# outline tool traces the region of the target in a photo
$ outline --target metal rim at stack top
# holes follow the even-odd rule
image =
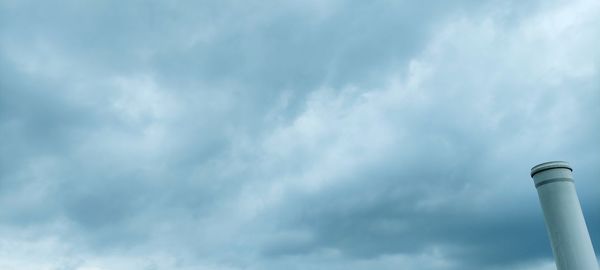
[[[547,162],[539,164],[535,166],[531,169],[531,177],[540,172],[552,169],[561,168],[569,169],[570,171],[574,171],[571,167],[568,162],[562,161],[549,161],[551,162]]]

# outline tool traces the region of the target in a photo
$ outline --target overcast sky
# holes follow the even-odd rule
[[[535,188],[528,172],[533,165],[550,160],[567,160],[573,165],[580,200],[597,253],[600,248],[600,3],[595,0],[567,1],[352,1],[321,0],[297,1],[46,1],[0,0],[0,268],[6,270],[86,270],[175,269],[228,270],[385,269],[460,270],[489,269],[543,270],[555,269]]]

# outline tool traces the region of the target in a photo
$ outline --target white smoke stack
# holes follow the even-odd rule
[[[542,208],[556,264],[558,270],[598,270],[598,265],[576,192],[574,182],[572,175],[572,169],[567,162],[559,161],[553,161],[540,164],[531,169],[531,175],[534,181]]]

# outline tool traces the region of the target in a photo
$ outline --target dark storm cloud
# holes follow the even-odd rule
[[[0,266],[4,269],[336,269],[548,269],[551,254],[535,192],[527,173],[531,164],[552,159],[567,159],[574,164],[582,203],[594,243],[599,240],[598,182],[592,180],[598,173],[598,74],[596,49],[599,5],[584,1],[571,4],[461,1],[449,3],[380,1],[350,4],[338,1],[268,2],[159,2],[44,3],[0,1],[0,178]]]
[[[505,265],[524,260],[538,259],[547,256],[548,246],[541,216],[534,207],[525,207],[523,211],[514,211],[522,206],[535,205],[535,198],[513,202],[475,203],[477,190],[471,190],[448,179],[442,171],[438,175],[421,173],[428,168],[417,168],[416,172],[408,173],[395,172],[390,176],[382,176],[375,173],[358,177],[371,180],[366,183],[356,182],[322,194],[300,196],[293,201],[298,203],[282,210],[293,213],[287,226],[300,231],[308,231],[315,236],[311,241],[296,249],[288,250],[279,246],[267,246],[266,254],[279,256],[297,253],[309,253],[320,247],[337,248],[350,257],[376,257],[385,254],[401,253],[406,254],[420,254],[435,245],[447,250],[453,259],[467,265],[472,264],[476,267],[495,265]],[[473,176],[466,176],[461,182],[474,182]],[[428,182],[421,186],[414,182]],[[285,213],[277,213],[281,217],[286,217]],[[524,184],[522,188],[531,188]]]

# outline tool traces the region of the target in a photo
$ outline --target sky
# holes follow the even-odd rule
[[[567,160],[572,165],[580,201],[597,254],[600,250],[600,52],[600,2],[593,0],[555,1],[484,0],[434,1],[341,1],[337,0],[241,1],[52,1],[0,0],[0,269],[64,270],[179,269],[221,270],[320,269],[336,270],[389,269],[457,270],[486,269],[549,270],[555,268],[539,202],[529,172],[533,165],[550,160]]]

